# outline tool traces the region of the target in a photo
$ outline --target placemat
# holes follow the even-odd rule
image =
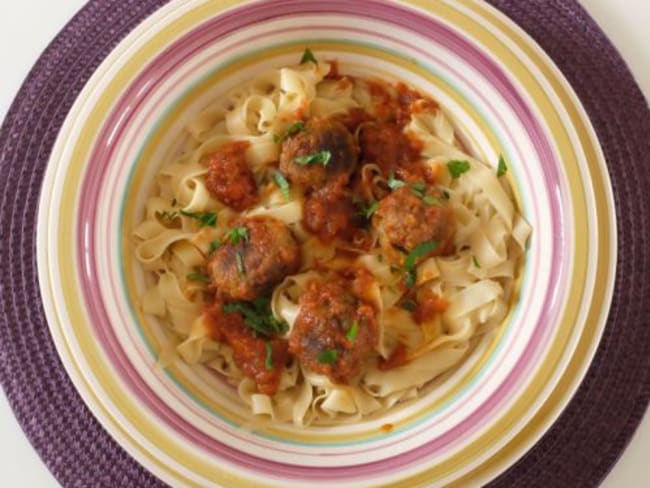
[[[576,396],[552,428],[519,462],[493,482],[490,487],[595,487],[613,466],[627,444],[648,405],[650,397],[650,193],[650,108],[620,56],[591,18],[574,0],[489,0],[527,31],[551,56],[574,87],[591,118],[606,155],[613,186],[618,224],[618,265],[613,302],[605,333],[594,361]],[[78,93],[98,65],[127,33],[167,0],[92,0],[81,10],[48,47],[30,73],[0,129],[0,255],[4,259],[0,272],[0,379],[10,403],[29,440],[60,483],[66,487],[154,487],[165,486],[123,451],[98,424],[68,379],[52,342],[40,301],[35,254],[36,213],[43,174],[57,133]]]

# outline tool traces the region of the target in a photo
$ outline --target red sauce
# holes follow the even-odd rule
[[[404,365],[408,362],[408,358],[406,346],[400,342],[391,354],[388,359],[381,359],[378,365],[378,368],[383,371],[393,369]]]
[[[371,121],[376,120],[362,108],[357,107],[353,107],[344,114],[339,116],[340,121],[342,122],[351,133],[355,133],[357,129],[362,123]]]
[[[223,313],[221,304],[217,303],[205,310],[206,318],[210,328],[210,337],[217,341],[227,343],[233,350],[233,357],[236,364],[247,377],[255,381],[259,392],[264,394],[271,395],[275,394],[279,385],[280,377],[288,356],[286,341],[278,338],[268,339],[256,337],[252,330],[247,326],[239,313]],[[267,343],[271,344],[273,369],[267,369]]]
[[[246,141],[233,141],[223,145],[214,153],[210,161],[206,184],[209,191],[220,201],[238,211],[242,211],[254,205],[258,201],[257,187],[252,173],[246,160],[246,151],[251,144]]]
[[[339,180],[320,189],[307,197],[303,206],[303,222],[307,230],[316,235],[324,242],[330,242],[337,238],[349,240],[355,235],[359,221],[358,210],[352,201],[345,187],[346,179],[340,178]]]
[[[448,304],[447,300],[443,297],[440,297],[428,290],[422,290],[418,299],[417,306],[413,313],[414,320],[419,324],[426,322],[434,318],[437,314],[444,313],[447,308]]]
[[[408,164],[417,161],[421,158],[422,143],[405,135],[400,126],[394,123],[377,123],[365,125],[360,129],[359,142],[362,158],[364,162],[377,164],[386,175],[393,173],[408,165],[408,169],[416,175],[424,170],[418,167],[424,165]]]

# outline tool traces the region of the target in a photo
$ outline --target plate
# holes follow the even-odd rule
[[[167,483],[182,486],[306,486],[443,485],[487,482],[523,455],[552,423],[575,391],[593,355],[604,326],[611,297],[616,258],[616,230],[610,184],[600,147],[576,95],[545,54],[517,27],[491,7],[473,2],[297,1],[232,2],[187,0],[171,2],[138,26],[102,63],[77,99],[60,132],[45,176],[38,216],[38,270],[44,306],[59,355],[81,396],[105,428],[133,457]],[[248,418],[232,390],[203,370],[175,362],[161,367],[157,359],[164,345],[159,325],[140,312],[137,303],[147,279],[134,263],[129,237],[150,191],[152,178],[174,147],[185,122],[209,102],[264,68],[294,63],[306,47],[359,73],[406,81],[441,101],[476,153],[495,164],[499,154],[505,154],[519,206],[533,228],[523,276],[518,285],[519,300],[498,333],[487,337],[467,361],[421,399],[382,418],[339,428],[260,427]]]

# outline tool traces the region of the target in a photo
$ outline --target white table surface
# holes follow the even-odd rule
[[[0,75],[0,121],[4,117],[23,80],[38,57],[51,40],[83,4],[86,0],[0,0],[0,64],[3,68]],[[623,55],[640,84],[647,98],[650,99],[650,0],[580,0],[604,30]],[[15,488],[29,487],[34,488],[56,487],[58,484],[30,445],[15,419],[4,394],[0,394],[0,485]],[[625,453],[603,484],[603,488],[650,488],[650,413],[648,413]]]

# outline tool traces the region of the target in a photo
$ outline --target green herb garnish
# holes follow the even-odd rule
[[[284,142],[287,138],[305,130],[305,123],[301,120],[295,122],[286,129],[282,135],[274,135],[274,142],[279,143]]]
[[[236,264],[238,272],[241,276],[245,276],[246,273],[242,256],[240,252],[237,252],[235,256],[236,258]]]
[[[430,206],[437,205],[441,205],[441,203],[439,199],[430,195],[425,195],[422,199],[424,203]]]
[[[388,179],[387,184],[392,190],[407,186],[411,189],[411,191],[414,195],[422,200],[428,205],[434,205],[439,203],[439,200],[431,196],[426,194],[426,183],[422,182],[409,183],[402,180],[396,178],[391,174]]]
[[[450,199],[450,195],[448,191],[447,190],[443,190],[442,193],[442,198],[447,201]]]
[[[476,256],[472,256],[474,266],[477,268],[481,268],[480,264]]]
[[[301,165],[308,165],[316,163],[325,166],[328,164],[332,156],[331,152],[327,150],[323,150],[309,155],[303,156],[298,156],[294,158],[294,162]]]
[[[406,300],[402,302],[401,307],[401,308],[410,312],[413,312],[416,308],[417,307],[415,303],[411,300]]]
[[[324,351],[319,354],[317,359],[319,363],[324,364],[335,364],[338,358],[338,351],[336,350],[327,350],[325,351]]]
[[[217,250],[221,245],[222,244],[220,240],[214,240],[210,243],[209,247],[208,254],[211,254]]]
[[[235,227],[229,230],[226,234],[226,236],[230,241],[234,245],[238,244],[241,241],[248,242],[249,238],[248,231],[246,227],[238,226],[240,227]]]
[[[180,213],[185,216],[197,220],[199,223],[200,227],[208,226],[215,227],[217,222],[217,214],[213,212],[187,212],[181,209]]]
[[[356,319],[355,321],[353,321],[352,325],[346,334],[346,338],[350,341],[354,341],[356,338],[358,334],[359,328],[359,323]]]
[[[228,303],[223,306],[224,313],[239,313],[243,316],[245,324],[258,335],[267,337],[271,337],[277,334],[284,334],[288,329],[288,325],[283,321],[276,320],[271,311],[271,301],[269,297],[260,297],[251,302],[245,301],[239,301]]]
[[[414,248],[407,256],[405,260],[403,269],[405,273],[405,282],[408,287],[414,286],[417,280],[417,276],[415,266],[419,258],[424,256],[436,249],[440,242],[431,240],[433,241],[425,241]]]
[[[314,62],[312,63],[318,64],[318,62],[311,50],[308,48],[306,48],[301,59],[300,64],[303,64],[307,62]]]
[[[207,276],[203,274],[199,273],[190,273],[186,275],[186,279],[189,281],[208,283],[210,282],[210,278]]]
[[[282,194],[285,201],[290,201],[290,187],[289,183],[283,174],[279,171],[275,171],[273,175],[273,179],[275,183],[279,188]]]
[[[366,205],[363,201],[359,202],[358,206],[359,210],[359,214],[367,220],[370,220],[379,207],[379,202],[374,200]]]
[[[452,160],[447,162],[447,166],[450,174],[453,179],[459,178],[463,173],[467,172],[470,168],[470,162],[463,160]]]
[[[498,164],[497,173],[497,177],[500,177],[507,173],[507,169],[508,169],[505,161],[502,155],[500,155]]]
[[[267,370],[272,370],[274,369],[273,360],[273,356],[272,358],[273,351],[272,346],[270,342],[266,342],[265,347],[266,353],[265,366]]]

